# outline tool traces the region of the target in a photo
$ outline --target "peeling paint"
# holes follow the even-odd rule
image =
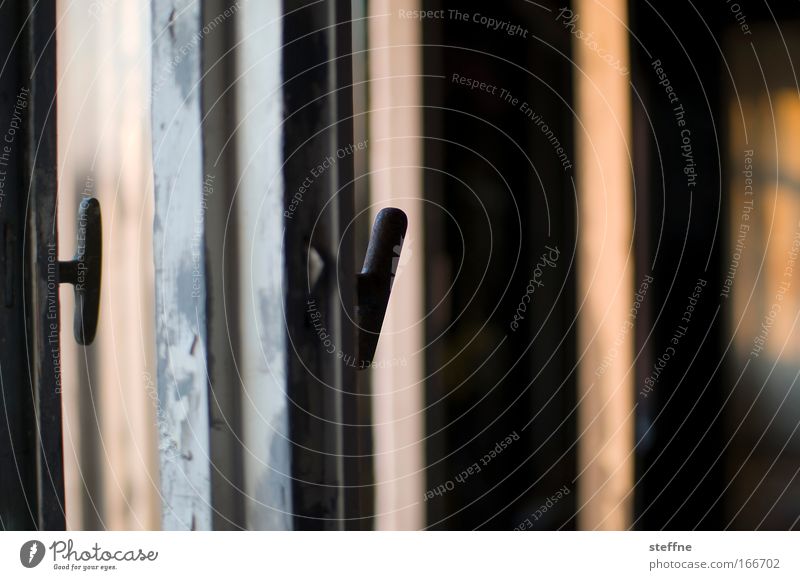
[[[192,242],[195,235],[193,216],[201,214],[203,169],[200,95],[200,45],[189,45],[193,32],[202,29],[200,4],[193,0],[152,0],[153,79],[162,79],[152,106],[154,187],[155,193],[154,248],[156,287],[156,331],[158,362],[158,392],[160,424],[162,527],[170,530],[211,529],[211,511],[208,406],[205,336],[206,316],[204,299],[192,300]]]

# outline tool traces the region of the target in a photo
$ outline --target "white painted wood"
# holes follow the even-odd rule
[[[243,436],[246,447],[244,452],[245,520],[248,529],[286,530],[292,528],[292,496],[288,431],[286,334],[284,304],[283,214],[284,210],[283,148],[282,49],[282,21],[281,2],[248,2],[241,4],[237,29],[238,58],[237,67],[237,174],[240,179],[236,192],[236,207],[238,214],[241,351],[237,357],[244,390],[242,401]]]
[[[153,157],[155,199],[154,248],[156,291],[156,335],[157,339],[160,455],[163,529],[211,529],[208,398],[206,360],[206,325],[203,226],[203,170],[200,85],[201,69],[201,4],[195,0],[152,0],[153,60],[153,88],[156,95],[152,103]]]

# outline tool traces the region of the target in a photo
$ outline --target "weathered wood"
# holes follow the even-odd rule
[[[287,348],[284,297],[288,290],[284,275],[284,243],[282,234],[285,190],[283,156],[284,129],[283,82],[281,59],[283,53],[282,8],[278,2],[243,2],[238,15],[237,109],[236,166],[238,181],[235,207],[239,228],[234,235],[238,243],[240,352],[237,360],[243,388],[242,411],[244,451],[243,456],[246,525],[248,529],[292,529],[292,489],[287,388]]]
[[[212,522],[209,449],[209,417],[206,356],[207,352],[203,180],[201,77],[201,47],[203,26],[200,3],[193,0],[153,0],[152,5],[153,92],[157,95],[152,104],[153,160],[155,201],[154,244],[158,378],[161,491],[163,504],[162,523],[164,529],[210,529]]]
[[[318,336],[306,321],[310,297],[323,309],[340,354],[355,355],[353,316],[355,277],[352,252],[352,154],[339,159],[315,185],[318,195],[307,198],[292,220],[286,217],[297,185],[312,169],[344,148],[353,147],[349,6],[331,2],[285,6],[271,2],[206,1],[203,15],[192,2],[154,3],[154,86],[159,92],[153,103],[154,164],[156,195],[155,256],[164,510],[164,527],[288,529],[295,527],[339,528],[369,507],[346,510],[345,487],[349,484],[354,507],[369,476],[360,475],[359,432],[341,425],[358,423],[355,369],[343,364],[341,355],[325,353]],[[322,274],[319,280],[310,280],[307,257]],[[211,400],[205,383],[208,369]]]

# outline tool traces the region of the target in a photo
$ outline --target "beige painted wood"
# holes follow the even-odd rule
[[[409,224],[375,358],[377,368],[372,370],[375,469],[376,529],[417,530],[425,525],[424,496],[424,373],[423,268],[424,250],[422,172],[422,95],[421,28],[418,20],[397,18],[398,11],[419,9],[418,1],[396,0],[377,0],[369,3],[369,160],[372,215],[385,206],[399,207],[407,213]]]
[[[575,27],[585,34],[593,33],[595,44],[573,37],[576,108],[576,176],[579,200],[577,297],[579,310],[578,351],[579,355],[578,418],[578,522],[581,529],[627,529],[632,517],[633,449],[634,424],[633,405],[633,333],[627,333],[621,344],[614,344],[633,301],[632,193],[631,185],[629,76],[621,71],[628,68],[627,0],[579,0],[574,3]],[[615,347],[617,351],[613,362],[604,373],[596,373],[606,355]]]
[[[150,52],[149,6],[145,3],[61,1],[57,2],[59,209],[59,236],[62,260],[72,255],[76,244],[76,206],[85,194],[99,198],[103,214],[104,250],[100,320],[95,344],[85,348],[76,344],[72,333],[73,291],[70,285],[60,289],[63,326],[61,331],[65,480],[68,529],[154,530],[160,527],[153,324],[152,189],[149,133],[150,119],[147,104]]]

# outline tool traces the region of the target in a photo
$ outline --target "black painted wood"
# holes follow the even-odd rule
[[[285,6],[283,61],[284,65],[286,206],[295,209],[285,220],[285,248],[287,293],[285,313],[291,346],[288,357],[291,423],[294,518],[296,529],[324,529],[367,528],[371,526],[371,450],[368,421],[364,412],[365,381],[356,379],[356,275],[354,266],[353,189],[353,155],[336,153],[353,145],[352,63],[350,3],[288,1]],[[292,198],[313,170],[319,172],[299,205]],[[322,338],[317,329],[324,327],[328,339]]]
[[[55,20],[55,0],[5,3],[0,7],[0,46],[8,57],[0,79],[0,152],[4,160],[4,181],[0,223],[3,239],[2,265],[3,303],[0,314],[0,368],[2,395],[0,403],[0,524],[5,529],[29,529],[58,530],[65,528],[60,369],[58,281],[58,257],[56,215],[57,162],[55,89],[56,83]]]

